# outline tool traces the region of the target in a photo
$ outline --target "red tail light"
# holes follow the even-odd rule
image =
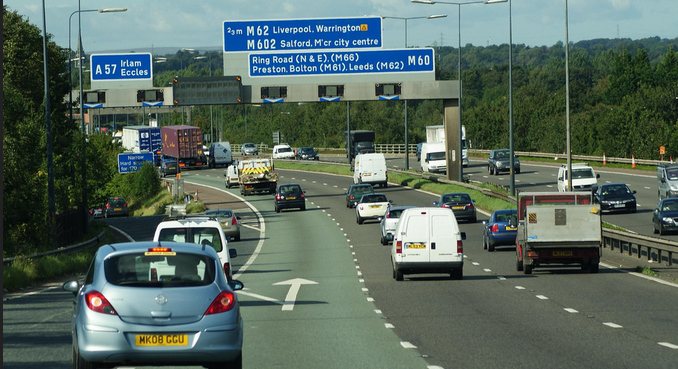
[[[463,252],[463,244],[462,240],[458,240],[457,243],[457,253],[462,254]]]
[[[219,313],[226,312],[232,309],[235,305],[236,298],[234,293],[230,291],[222,291],[213,301],[207,310],[205,311],[204,315],[218,314]]]
[[[353,200],[354,199],[354,195],[349,195],[349,199]]]
[[[450,208],[450,206],[446,204],[443,204],[442,207],[445,208]]]
[[[125,203],[124,202],[123,207],[127,207],[127,203]]]
[[[279,200],[277,201],[281,200],[281,198],[280,194],[276,194],[276,200]]]
[[[396,241],[396,254],[402,254],[402,241],[398,240],[400,241]]]
[[[491,228],[491,232],[495,233],[498,232],[498,224],[493,224]]]
[[[156,281],[158,280],[157,269],[155,268],[151,268],[151,281]]]
[[[224,263],[223,268],[224,273],[227,278],[230,279],[231,272],[230,267],[230,263],[226,262],[228,263]]]
[[[110,208],[110,204],[107,203],[106,206],[106,208]]]
[[[303,193],[301,193],[300,197],[301,199],[305,199],[305,194]]]
[[[233,226],[237,225],[237,219],[234,215],[232,218],[231,225]]]
[[[474,205],[473,204],[470,204],[466,205],[466,208],[469,209],[473,209],[474,207]]]
[[[85,294],[85,300],[87,307],[91,310],[95,312],[111,315],[117,315],[117,313],[110,303],[108,301],[100,292],[96,291],[92,291]]]

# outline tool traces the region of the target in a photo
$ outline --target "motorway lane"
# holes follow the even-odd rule
[[[604,268],[596,275],[580,272],[577,268],[539,269],[531,277],[515,272],[514,251],[485,252],[481,249],[480,224],[460,224],[462,231],[466,231],[464,281],[454,281],[443,275],[412,276],[399,284],[393,280],[389,260],[389,247],[379,245],[377,222],[357,226],[354,210],[345,208],[341,194],[350,183],[350,178],[280,170],[285,180],[295,181],[323,196],[315,201],[326,208],[344,207],[343,211],[335,210],[335,217],[345,230],[356,253],[356,265],[360,267],[370,294],[402,340],[415,346],[430,364],[445,368],[460,367],[494,368],[559,367],[646,367],[651,368],[674,367],[678,352],[659,343],[667,341],[669,346],[678,344],[678,321],[671,312],[678,300],[677,289]],[[391,185],[386,189],[379,189],[400,205],[427,205],[436,196]],[[645,350],[652,353],[651,357],[639,354]],[[624,328],[611,328],[616,323]]]

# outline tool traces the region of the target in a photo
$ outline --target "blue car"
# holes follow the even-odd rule
[[[669,232],[678,232],[678,198],[666,198],[659,202],[653,213],[653,232],[662,235],[664,235]]]
[[[515,243],[517,234],[517,227],[513,227],[509,225],[510,220],[517,217],[517,209],[507,209],[505,210],[497,210],[493,212],[488,221],[483,221],[484,226],[483,235],[483,248],[490,252],[494,251],[496,246],[511,245],[515,247]]]

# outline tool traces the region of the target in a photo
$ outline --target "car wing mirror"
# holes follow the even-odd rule
[[[235,291],[241,290],[244,288],[244,284],[241,281],[237,280],[231,280],[227,282],[234,292]]]
[[[466,232],[460,232],[460,235],[462,240],[466,240]]]
[[[236,258],[237,256],[237,251],[234,249],[229,249],[229,254],[230,258]]]
[[[514,227],[518,226],[517,225],[517,217],[515,216],[511,216],[509,220],[509,226]]]
[[[393,234],[389,233],[387,233],[386,238],[387,241],[393,241]]]
[[[64,290],[71,292],[72,292],[76,297],[81,287],[80,283],[76,280],[72,280],[64,283],[62,286]]]
[[[437,206],[438,204],[437,200],[436,202],[435,200],[432,204],[432,205]]]

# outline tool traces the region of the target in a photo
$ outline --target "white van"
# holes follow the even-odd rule
[[[278,144],[280,145],[275,145],[273,149],[272,156],[273,159],[295,159],[295,155],[294,152],[291,147],[287,144]]]
[[[423,143],[421,150],[421,160],[420,160],[422,172],[439,173],[447,173],[446,150],[446,145],[443,141],[439,143]]]
[[[388,182],[387,169],[384,155],[380,153],[370,153],[366,154],[358,154],[355,159],[354,166],[354,175],[353,180],[354,184],[368,183],[374,186],[378,184],[382,187],[388,187]]]
[[[230,142],[215,142],[210,145],[209,150],[209,157],[208,162],[210,168],[214,168],[217,166],[228,166],[233,163],[231,147]]]
[[[597,180],[601,176],[595,173],[593,169],[586,163],[571,163],[572,171],[572,191],[597,191]],[[559,193],[568,191],[567,165],[563,164],[559,169],[557,180],[557,185]]]
[[[660,200],[665,198],[669,198],[678,197],[678,164],[661,163],[657,167],[658,195]]]
[[[466,240],[466,233],[460,231],[457,221],[451,209],[435,207],[416,207],[407,209],[402,212],[392,238],[391,258],[393,270],[393,278],[399,281],[403,280],[405,274],[438,273],[449,273],[452,278],[463,279],[463,245],[462,240]]]
[[[225,180],[225,186],[228,190],[229,189],[233,186],[233,187],[237,187],[239,186],[239,182],[237,165],[235,163],[233,164],[228,166],[227,169],[224,174]]]

